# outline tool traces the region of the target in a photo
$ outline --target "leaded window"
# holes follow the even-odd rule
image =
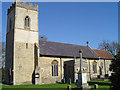
[[[58,76],[58,61],[54,60],[53,62],[52,60],[52,76]]]

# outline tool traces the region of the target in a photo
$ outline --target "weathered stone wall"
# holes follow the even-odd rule
[[[90,73],[90,78],[96,78],[99,73],[98,71],[99,71],[99,60],[89,60],[88,62],[89,62],[88,65],[90,65],[89,69],[90,70],[89,73]],[[93,62],[97,62],[97,73],[95,73],[93,72]],[[89,61],[90,61],[90,62]]]
[[[75,83],[78,78],[78,74],[77,74],[80,68],[80,60],[79,58],[75,59],[77,58],[63,58],[59,59],[61,58],[45,57],[41,57],[39,58],[40,62],[40,80],[41,84],[56,83],[56,81],[61,81],[61,78],[62,80],[64,76],[67,79],[68,79],[70,76],[72,80],[73,78]],[[88,81],[93,78],[97,78],[97,75],[99,75],[99,63],[100,63],[99,61],[103,62],[103,76],[105,73],[104,64],[104,60],[100,60],[84,59],[83,57],[83,67],[87,74],[87,79]],[[52,76],[52,66],[51,62],[54,60],[57,60],[58,62],[58,76]],[[105,60],[106,71],[109,70],[109,66],[111,62],[111,60]],[[93,73],[93,62],[97,62],[97,73]],[[73,74],[75,75],[69,75],[70,73]],[[62,65],[59,64],[62,62]],[[110,74],[110,71],[107,72]],[[66,67],[67,70],[65,70],[65,68]],[[67,83],[68,80],[66,80]],[[65,71],[64,73],[64,69]],[[72,81],[73,83],[73,80]]]
[[[60,81],[61,80],[61,76],[60,78],[61,74],[60,71],[61,73],[60,68],[60,58],[56,58],[46,57],[40,57],[40,78],[41,84],[55,83],[57,82],[55,81]],[[52,76],[52,64],[51,64],[53,60],[57,60],[58,62],[58,76]]]
[[[32,81],[35,81],[33,76],[35,68],[35,46],[34,46],[35,44],[38,45],[39,38],[38,27],[38,10],[30,9],[32,8],[30,7],[35,7],[31,5],[33,4],[31,4],[21,3],[17,2],[15,14],[15,31],[14,35],[15,33],[14,40],[14,54],[15,52],[14,57],[14,85],[23,84],[32,84]],[[26,28],[25,25],[25,18],[27,15],[30,19],[30,26]],[[26,5],[29,6],[29,8],[26,8]],[[35,6],[37,8],[35,9],[37,9],[39,8]],[[22,6],[24,6],[25,4],[25,7]]]
[[[106,72],[110,77],[112,72],[109,70],[111,63],[112,60],[105,60],[106,66],[106,71],[108,72]]]
[[[111,62],[111,60],[106,60],[100,59],[100,65],[102,69],[102,73],[103,71],[102,75],[105,76],[103,75],[108,74],[110,76],[112,72],[109,70]],[[104,65],[101,65],[102,64]]]
[[[99,60],[88,60],[88,70],[90,78],[97,78],[97,75],[100,75],[100,68],[98,67],[101,67],[102,75],[100,76],[104,77],[106,73],[107,74],[110,76],[111,75],[111,71],[109,69],[111,62],[111,60],[105,60],[101,59]],[[93,73],[93,63],[94,61],[97,62],[97,73]]]
[[[59,59],[61,58],[46,57],[41,57],[39,58],[40,62],[40,65],[39,63],[40,69],[40,80],[41,84],[56,83],[57,80],[58,82],[62,80],[64,76],[66,79],[66,81],[67,83],[70,76],[72,82],[76,82],[76,81],[78,78],[78,74],[77,74],[80,68],[80,59],[78,58],[79,59],[71,58],[63,58]],[[57,60],[58,62],[58,76],[52,76],[52,64],[51,64],[53,60]],[[87,76],[87,80],[89,80],[89,74],[87,70],[88,70],[88,68],[87,59],[83,59],[83,65],[85,72],[86,70]],[[62,65],[60,64],[61,62],[62,64]]]
[[[15,27],[15,41],[18,42],[34,43],[38,43],[39,38],[37,37],[39,36],[38,33],[39,35],[38,30],[38,12],[33,10],[28,10],[24,8],[18,7],[16,7],[16,15],[15,22],[16,20]],[[27,28],[27,29],[24,27],[25,23],[25,17],[28,16],[30,17],[30,28]]]
[[[13,65],[14,61],[13,63],[14,55],[13,57],[14,53],[14,30],[15,16],[15,9],[10,10],[12,11],[7,15],[7,26],[6,41],[6,51],[5,66],[5,81],[7,84],[11,84],[13,81]],[[11,20],[12,23],[10,23]],[[11,26],[11,30],[10,28]]]
[[[12,83],[13,79],[13,71],[12,73],[13,69],[13,62],[14,56],[13,58],[14,52],[14,42],[13,44],[14,40],[14,36],[13,31],[12,31],[8,33],[6,39],[6,53],[5,66],[5,82],[8,84]]]
[[[14,48],[15,46],[14,54],[15,52],[14,57],[14,85],[25,84],[32,84],[32,75],[34,71],[34,44],[30,43],[28,43],[28,48],[26,48],[26,43],[16,42],[15,41],[15,45]]]
[[[67,58],[61,58],[47,57],[40,57],[39,59],[40,65],[39,63],[40,67],[40,80],[41,84],[46,84],[59,82],[63,79],[64,75],[64,62],[73,60],[75,59]],[[58,76],[52,76],[52,64],[51,64],[53,60],[57,60],[58,62]]]

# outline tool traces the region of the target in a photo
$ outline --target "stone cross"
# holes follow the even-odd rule
[[[87,74],[84,70],[83,72],[83,65],[82,54],[82,50],[79,50],[80,60],[80,69],[78,73],[78,83],[77,84],[78,88],[83,89],[89,89],[91,87],[88,86],[87,79]]]
[[[80,48],[79,52],[80,56],[80,72],[84,71],[82,69],[83,65],[82,56],[82,50]]]

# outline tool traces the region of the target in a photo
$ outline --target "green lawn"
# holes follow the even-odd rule
[[[111,81],[107,80],[106,81],[96,80],[92,80],[89,82],[97,82],[108,83],[109,83],[110,85]]]
[[[66,87],[70,84],[61,84],[55,83],[57,84],[51,84],[37,85],[2,85],[2,88],[68,88]],[[73,88],[77,87],[76,86],[75,83],[71,84],[72,89]]]
[[[104,83],[107,84],[105,83],[110,84],[112,83],[108,80],[104,81],[100,80],[92,80],[89,82],[98,83],[96,82],[100,83]],[[100,85],[98,86],[100,90],[110,90],[110,86],[108,85]],[[92,90],[96,90],[94,88],[94,85],[90,85]]]
[[[99,85],[99,87],[98,85],[99,90],[110,90],[110,86]],[[97,89],[94,89],[94,85],[89,85],[91,86],[91,90],[95,90]]]
[[[38,90],[40,90],[44,88],[45,89],[49,88],[50,89],[54,89],[61,90],[62,88],[62,90],[66,89],[69,84],[61,84],[57,83],[55,84],[51,84],[37,85],[8,85],[2,84],[2,86],[3,90],[17,90],[19,89],[17,88],[22,88],[18,90],[25,90],[27,89],[25,88],[33,89],[31,88],[36,88]],[[109,90],[110,86],[106,85],[108,86],[104,85],[99,85],[99,89],[102,90],[107,90],[105,89]],[[94,82],[99,82],[110,83],[110,81],[91,81]],[[77,87],[76,86],[75,83],[72,83],[71,86],[73,88]],[[91,90],[94,90],[93,87],[94,89],[94,85],[89,85],[91,86]],[[36,89],[34,89],[34,90],[35,90]]]

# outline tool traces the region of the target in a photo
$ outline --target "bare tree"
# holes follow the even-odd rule
[[[1,71],[2,69],[2,73],[0,70],[0,82],[2,81],[3,82],[4,81],[5,73],[5,42],[2,42],[2,33],[0,33],[0,69]]]
[[[120,45],[116,42],[114,41],[110,42],[107,40],[103,40],[102,43],[101,42],[98,46],[98,49],[101,49],[106,50],[114,56],[117,54],[120,48]]]

